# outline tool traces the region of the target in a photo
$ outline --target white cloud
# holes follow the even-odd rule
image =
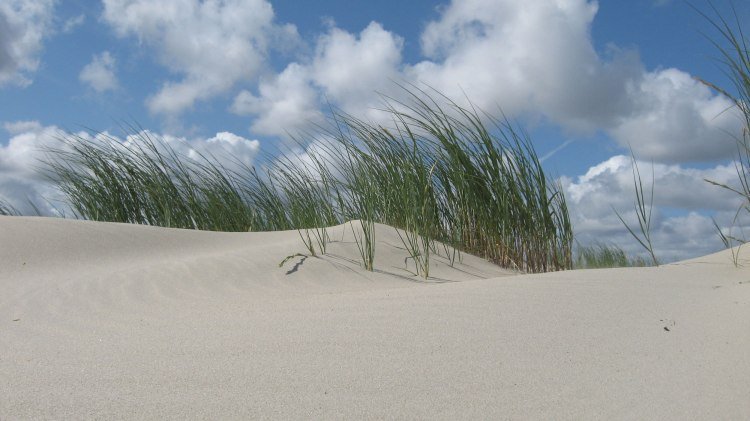
[[[52,29],[53,11],[55,0],[3,0],[0,4],[0,86],[11,85],[26,86],[31,83],[30,74],[36,71],[39,65],[39,60],[38,56],[42,48],[42,42]]]
[[[241,115],[251,115],[255,117],[251,126],[251,131],[258,134],[282,136],[293,134],[312,123],[319,123],[322,119],[322,114],[319,110],[320,106],[316,90],[310,85],[308,68],[292,62],[283,72],[269,80],[261,80],[258,90],[260,96],[255,96],[251,92],[244,90],[237,95],[231,108],[232,112]]]
[[[158,147],[160,142],[166,145],[179,155],[198,160],[205,158],[218,161],[224,168],[235,171],[242,171],[246,168],[251,166],[260,149],[260,142],[256,140],[251,140],[229,132],[220,132],[209,138],[191,138],[157,133],[146,130],[141,132],[130,134],[123,139],[115,138],[127,146],[135,146],[142,143],[144,138],[157,140],[156,144]]]
[[[43,149],[56,146],[58,137],[61,132],[56,126],[42,126],[38,121],[19,121],[5,124],[2,126],[11,136],[7,143],[0,142],[0,199],[11,205],[24,214],[35,214],[35,205],[44,215],[51,215],[55,213],[53,208],[56,200],[60,198],[59,194],[50,184],[39,170],[41,165],[40,160],[44,158]]]
[[[372,22],[357,36],[337,28],[331,28],[330,32],[317,40],[316,54],[310,69],[313,82],[322,89],[326,97],[335,102],[346,111],[362,113],[369,107],[374,105],[375,92],[386,93],[393,90],[393,83],[401,78],[399,71],[403,41],[400,37],[384,29],[380,24]]]
[[[724,112],[731,104],[724,98],[713,94],[688,74],[675,69],[645,71],[637,53],[611,46],[603,58],[594,48],[590,37],[591,25],[598,9],[597,3],[584,0],[532,0],[521,2],[510,0],[456,0],[442,10],[441,17],[427,25],[422,35],[422,48],[427,60],[411,65],[400,64],[401,39],[371,24],[366,31],[373,34],[366,44],[364,30],[357,50],[355,37],[336,28],[319,41],[315,80],[338,104],[351,104],[347,111],[363,113],[374,89],[386,90],[390,79],[426,84],[460,102],[465,96],[482,109],[493,112],[499,107],[510,117],[526,114],[543,116],[569,130],[585,132],[604,130],[624,147],[631,145],[638,157],[667,162],[707,161],[730,158],[735,147],[731,135],[740,134],[740,123],[731,112]],[[376,64],[367,66],[372,72],[363,71],[356,66],[367,61],[356,52],[387,51]],[[381,49],[374,48],[373,38],[380,40]]]
[[[328,100],[348,112],[373,118],[372,108],[379,105],[375,91],[398,96],[393,81],[428,85],[458,101],[468,97],[479,108],[492,112],[499,106],[509,118],[527,114],[543,116],[570,130],[586,132],[605,131],[624,147],[631,146],[638,157],[666,162],[706,161],[730,158],[735,148],[730,134],[739,134],[740,123],[731,112],[724,112],[730,103],[710,91],[685,73],[675,69],[645,71],[636,51],[624,51],[612,46],[602,58],[592,44],[590,30],[598,8],[597,3],[584,0],[532,0],[521,2],[510,0],[456,0],[443,9],[439,19],[428,24],[422,35],[422,48],[427,60],[411,65],[402,63],[403,40],[373,21],[358,35],[333,27],[316,41],[314,56],[308,64],[291,63],[281,75],[261,82],[257,96],[245,91],[235,98],[234,111],[255,115],[257,119],[252,128],[266,134],[280,131],[275,126],[312,104],[313,88]]]
[[[3,128],[12,135],[6,146],[0,146],[0,171],[6,174],[10,173],[33,179],[41,178],[36,169],[42,156],[41,149],[55,145],[59,136],[62,132],[55,126],[42,126],[38,121],[20,121],[3,124]]]
[[[260,80],[257,96],[245,89],[237,95],[231,110],[238,114],[255,116],[251,129],[255,133],[284,136],[288,133],[294,133],[322,120],[321,106],[323,102],[329,101],[347,112],[374,118],[379,113],[372,108],[380,104],[376,92],[386,94],[394,90],[394,83],[402,77],[399,71],[403,39],[386,30],[379,24],[372,22],[357,35],[332,26],[328,33],[317,39],[314,55],[308,64],[290,63],[282,73],[272,78]]]
[[[728,229],[742,200],[738,195],[710,184],[705,179],[731,185],[737,185],[737,175],[733,165],[720,165],[706,169],[687,168],[677,165],[655,164],[653,168],[654,182],[654,204],[652,228],[652,236],[658,257],[668,261],[707,254],[724,248],[710,218],[706,214],[714,215],[722,227]],[[638,233],[638,224],[634,209],[635,195],[630,157],[618,155],[592,167],[583,175],[574,180],[567,178],[562,179],[576,236],[581,244],[590,244],[596,241],[609,241],[621,246],[633,256],[644,252],[631,236],[616,215],[616,209]],[[652,168],[650,163],[639,161],[638,163],[647,201],[650,196]]]
[[[443,12],[441,18],[427,26],[422,36],[423,52],[432,60],[420,62],[407,70],[414,80],[422,81],[455,98],[460,98],[464,93],[480,107],[493,111],[498,104],[509,116],[529,113],[542,115],[568,129],[585,131],[604,130],[624,147],[631,146],[638,157],[668,162],[709,161],[730,158],[735,149],[731,136],[740,134],[740,121],[730,112],[723,112],[732,104],[724,98],[717,96],[685,73],[675,69],[645,71],[637,53],[611,47],[605,59],[595,51],[590,37],[591,25],[597,12],[597,3],[584,0],[531,0],[523,2],[508,0],[466,0],[452,2]]]
[[[151,112],[175,115],[189,108],[197,101],[207,99],[226,92],[238,82],[252,80],[261,69],[271,42],[294,39],[297,33],[293,25],[278,26],[273,23],[274,12],[271,6],[266,0],[221,0],[217,1],[175,0],[154,2],[146,0],[104,0],[104,20],[111,25],[120,37],[135,36],[143,43],[154,48],[161,63],[175,73],[182,75],[182,80],[165,82],[160,91],[148,99],[147,104]]]
[[[67,19],[64,23],[62,29],[63,33],[70,33],[80,26],[84,23],[86,18],[84,14],[83,14]]]
[[[0,199],[6,202],[25,214],[35,214],[34,205],[45,215],[56,215],[55,207],[71,216],[71,212],[64,203],[64,198],[54,185],[40,171],[43,166],[42,162],[46,160],[45,148],[65,149],[65,144],[59,139],[73,135],[92,140],[92,135],[84,132],[68,133],[54,126],[44,126],[36,121],[6,122],[3,127],[11,135],[6,144],[0,141]],[[97,135],[114,138],[126,145],[136,144],[146,135],[163,141],[178,153],[192,158],[207,157],[215,157],[229,170],[242,171],[246,166],[251,166],[260,149],[260,143],[228,132],[221,132],[210,138],[189,138],[166,135],[147,131],[122,138],[105,133]]]
[[[118,82],[115,73],[115,68],[116,62],[114,58],[108,51],[104,51],[103,53],[93,56],[92,61],[83,68],[79,75],[79,79],[90,86],[96,91],[100,93],[109,90],[115,90],[118,86]]]
[[[257,155],[260,149],[260,141],[247,139],[229,132],[219,132],[213,137],[204,140],[200,139],[187,141],[187,144],[192,150],[187,153],[192,159],[199,159],[198,152],[206,157],[215,157],[220,160],[225,168],[242,173],[247,168],[252,166]]]
[[[604,60],[597,55],[590,38],[590,28],[598,8],[597,3],[583,0],[532,0],[521,2],[509,0],[468,0],[453,2],[443,10],[441,18],[428,24],[422,35],[422,50],[429,59],[408,68],[407,74],[414,80],[426,83],[453,98],[462,98],[465,94],[480,108],[494,112],[499,105],[510,116],[526,113],[540,113],[572,129],[593,130],[614,121],[614,117],[628,110],[626,85],[639,78],[642,71],[637,54],[612,48],[610,60]]]
[[[17,121],[15,122],[7,122],[3,124],[3,129],[12,135],[20,134],[20,133],[37,131],[42,128],[41,124],[37,121]]]
[[[630,145],[638,158],[649,159],[665,162],[713,161],[731,157],[736,151],[735,136],[739,136],[742,121],[730,100],[722,96],[716,96],[709,89],[686,73],[676,69],[667,69],[646,73],[638,85],[632,87],[628,94],[633,104],[633,110],[608,129],[614,139],[624,146]]]
[[[693,210],[710,209],[727,211],[738,207],[737,201],[721,189],[714,187],[703,180],[708,179],[725,184],[736,185],[737,174],[734,165],[719,165],[709,169],[694,169],[677,165],[653,164],[638,160],[638,166],[641,177],[644,183],[650,184],[653,173],[656,194],[655,205]],[[601,212],[605,206],[608,210],[611,205],[631,204],[634,199],[631,159],[623,155],[618,155],[590,168],[587,173],[578,177],[576,183],[570,183],[567,193],[574,202],[591,201],[593,206],[586,208],[596,212]],[[625,194],[615,194],[621,191]]]
[[[236,96],[232,111],[255,117],[251,129],[263,134],[281,134],[290,121],[303,121],[309,116],[317,98],[323,98],[347,112],[377,121],[380,117],[374,109],[381,104],[375,92],[403,98],[393,82],[404,82],[433,88],[464,105],[466,97],[484,111],[496,112],[498,106],[510,118],[526,115],[543,117],[569,131],[584,133],[605,132],[624,148],[631,147],[638,158],[668,163],[718,161],[734,157],[735,145],[732,137],[741,134],[741,124],[726,99],[713,93],[686,73],[676,69],[645,70],[637,52],[610,46],[603,55],[596,51],[591,40],[591,26],[598,10],[597,2],[583,0],[465,0],[452,2],[441,10],[440,18],[426,25],[421,37],[422,51],[427,59],[411,65],[402,61],[403,40],[374,21],[357,35],[333,26],[315,42],[314,54],[309,60],[290,64],[280,75],[262,79],[256,95],[247,89]]]

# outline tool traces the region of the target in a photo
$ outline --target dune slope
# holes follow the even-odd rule
[[[348,225],[332,228],[329,254],[320,258],[297,256],[280,269],[277,264],[288,255],[306,252],[296,232],[256,233],[217,233],[42,218],[0,217],[0,419],[35,418],[76,419],[101,418],[287,418],[346,419],[361,418],[750,419],[750,270],[733,266],[728,252],[655,268],[592,270],[519,276],[468,255],[453,269],[442,256],[435,259],[432,280],[412,276],[403,246],[392,227],[377,226],[376,273],[365,272],[357,265],[358,253]]]

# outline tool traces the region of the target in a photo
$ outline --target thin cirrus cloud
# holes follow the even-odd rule
[[[52,30],[54,0],[3,0],[0,4],[0,88],[4,86],[13,85],[24,87],[32,83],[32,75],[37,69],[39,65],[39,55],[42,50],[44,38],[48,36]]]
[[[62,33],[71,33],[77,28],[84,24],[86,17],[84,14],[81,14],[70,18],[65,21],[62,27]]]
[[[79,75],[80,81],[88,85],[97,92],[101,93],[107,91],[118,89],[118,81],[115,73],[116,61],[109,51],[105,51],[100,54],[94,56],[91,62],[84,66]]]

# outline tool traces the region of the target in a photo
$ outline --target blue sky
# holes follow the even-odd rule
[[[56,192],[33,171],[41,146],[54,143],[56,134],[89,128],[122,136],[118,124],[133,121],[187,150],[228,150],[250,163],[284,142],[285,133],[321,119],[326,100],[348,112],[376,119],[377,91],[398,95],[391,80],[428,84],[459,100],[464,92],[476,104],[490,111],[501,109],[530,133],[547,170],[564,184],[579,241],[614,241],[634,253],[640,252],[613,213],[612,207],[633,219],[631,166],[625,155],[629,144],[649,175],[652,161],[657,182],[654,237],[665,261],[694,256],[721,249],[711,216],[728,232],[738,199],[704,183],[703,177],[729,183],[734,177],[732,133],[741,133],[741,123],[727,101],[693,79],[697,76],[728,88],[728,81],[717,62],[718,54],[705,35],[718,39],[708,22],[684,1],[671,0],[457,0],[379,1],[167,0],[156,2],[141,0],[8,0],[0,3],[0,148],[0,198],[28,211],[30,199],[49,212],[45,199]],[[713,1],[722,16],[732,16],[730,1]],[[739,18],[750,19],[750,8],[737,1]],[[712,13],[707,2],[693,2],[701,10]]]

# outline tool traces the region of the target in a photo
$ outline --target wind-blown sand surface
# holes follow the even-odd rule
[[[358,268],[358,253],[348,226],[333,227],[329,256],[291,259],[282,269],[277,266],[287,255],[305,252],[297,232],[255,233],[218,233],[43,218],[0,217],[0,419],[53,418],[57,419],[254,418],[351,419],[367,418],[658,419],[750,419],[750,269],[733,267],[729,252],[655,268],[592,270],[519,276],[468,255],[454,270],[438,257],[431,268],[436,278],[425,282],[403,269],[406,254],[393,228],[377,226],[376,274]]]

